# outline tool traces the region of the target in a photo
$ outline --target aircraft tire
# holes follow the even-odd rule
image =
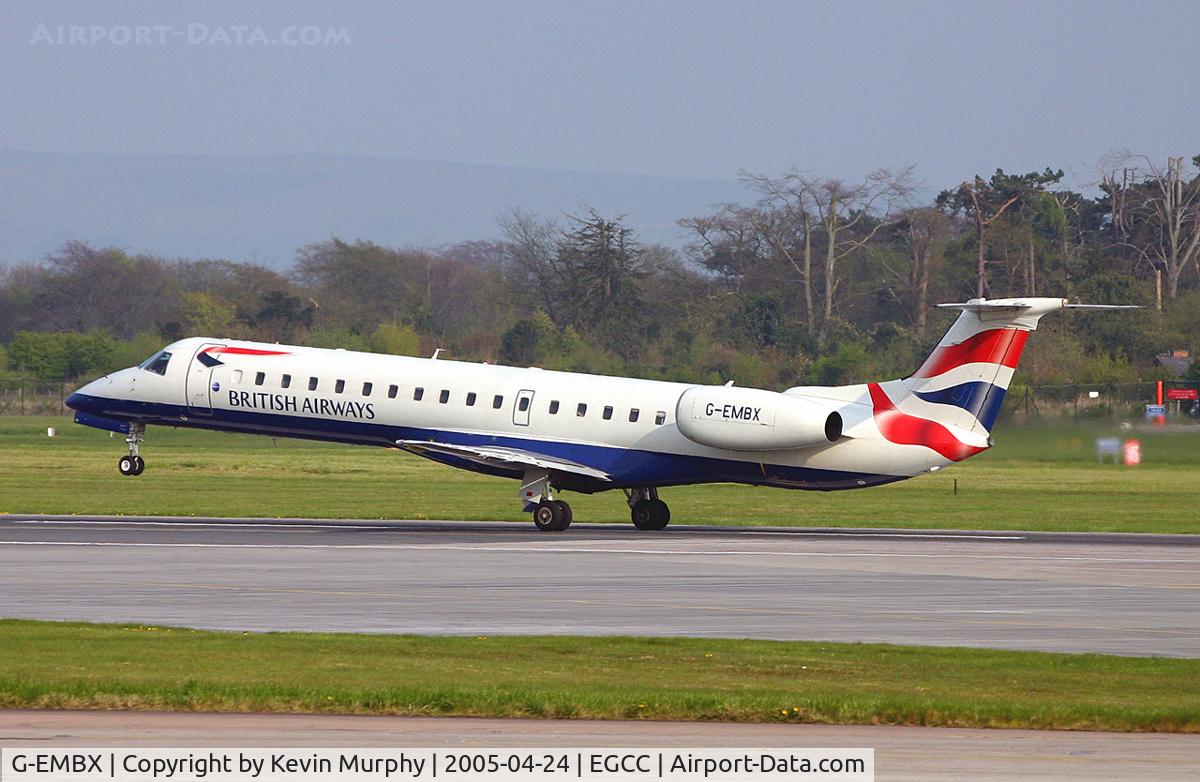
[[[645,531],[657,531],[665,528],[670,518],[669,508],[664,501],[643,499],[634,503],[631,509],[631,518],[636,528]]]
[[[663,501],[659,499],[655,499],[651,501],[654,506],[655,529],[658,530],[664,529],[670,521],[670,510],[668,505]]]
[[[563,519],[560,526],[557,531],[564,530],[569,527],[573,519],[573,512],[569,504],[561,500],[557,500],[553,501],[560,507],[563,515]]]
[[[565,529],[570,522],[570,515],[569,505],[564,512],[565,503],[558,501],[543,501],[533,510],[533,520],[536,527],[542,531],[556,532]]]
[[[134,476],[139,476],[144,472],[145,466],[145,462],[143,458],[139,456],[133,456],[133,467],[130,474]]]
[[[118,465],[118,469],[121,475],[128,476],[136,473],[133,472],[135,463],[132,456],[124,456],[119,459]]]

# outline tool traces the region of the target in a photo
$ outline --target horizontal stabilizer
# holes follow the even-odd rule
[[[505,469],[540,469],[576,475],[596,480],[611,481],[611,477],[602,471],[580,464],[519,449],[500,446],[472,446],[416,440],[398,440],[395,445],[420,456],[451,456],[487,466]]]
[[[1030,306],[1021,302],[991,302],[984,300],[973,300],[968,302],[956,303],[941,303],[936,305],[937,308],[954,309],[975,312],[981,312],[1018,311],[1026,309]]]
[[[1114,305],[1092,304],[1066,304],[1065,309],[1090,310],[1121,310],[1140,309],[1142,305]]]
[[[936,304],[937,308],[955,309],[979,313],[993,313],[1016,312],[1037,308],[1048,311],[1057,309],[1096,310],[1118,310],[1141,309],[1140,305],[1076,304],[1067,303],[1065,299],[1060,300],[1050,299],[1039,299],[1027,302],[1019,299],[989,300],[983,299],[974,299],[966,302]]]

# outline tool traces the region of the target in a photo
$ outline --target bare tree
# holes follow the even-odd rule
[[[924,338],[927,330],[927,315],[929,307],[928,293],[931,270],[935,257],[939,255],[950,233],[951,219],[943,212],[933,207],[920,207],[906,210],[901,215],[901,220],[897,227],[902,242],[908,251],[910,263],[907,277],[910,299],[915,312],[914,325],[919,337]]]
[[[505,263],[505,275],[521,300],[529,305],[541,308],[558,324],[569,320],[569,302],[573,301],[576,284],[559,255],[559,243],[562,233],[554,221],[543,219],[516,208],[511,214],[499,218],[498,222],[507,240],[508,256]]]
[[[745,216],[776,254],[785,261],[796,271],[802,287],[805,323],[809,334],[816,333],[816,314],[814,306],[813,253],[814,249],[813,236],[817,198],[815,190],[823,181],[794,170],[777,179],[759,175],[744,175],[742,179],[763,195],[756,210],[743,210]]]
[[[847,183],[841,180],[816,177],[794,168],[779,178],[747,175],[746,179],[765,196],[763,205],[772,206],[775,214],[784,216],[791,236],[800,238],[798,253],[786,256],[801,274],[810,328],[813,320],[813,280],[814,244],[823,237],[823,301],[817,337],[821,346],[826,345],[833,316],[838,281],[837,265],[843,258],[862,249],[884,228],[896,222],[895,213],[913,192],[913,166],[908,166],[895,173],[887,169],[876,170],[857,182]],[[783,237],[789,234],[777,229],[772,235]]]
[[[1134,252],[1136,258],[1149,264],[1155,272],[1157,306],[1161,311],[1164,299],[1171,300],[1176,298],[1181,277],[1189,265],[1195,266],[1200,276],[1200,176],[1195,171],[1187,172],[1183,157],[1169,157],[1165,166],[1160,166],[1145,155],[1127,155],[1120,159],[1109,161],[1103,174],[1102,187],[1109,195],[1116,243]],[[1193,159],[1193,166],[1200,165],[1199,156]]]

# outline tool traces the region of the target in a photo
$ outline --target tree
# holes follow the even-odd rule
[[[20,327],[46,331],[66,330],[84,332],[101,329],[123,339],[148,329],[157,330],[174,317],[178,307],[177,288],[168,263],[162,259],[146,255],[130,255],[117,248],[96,249],[84,242],[73,241],[63,244],[33,275],[29,304]]]
[[[794,169],[778,179],[761,176],[746,175],[742,178],[762,194],[757,209],[745,211],[745,216],[775,253],[795,270],[801,283],[805,324],[810,335],[816,333],[816,316],[813,291],[814,225],[816,218],[816,191],[822,180],[812,178]]]
[[[180,307],[184,331],[190,335],[205,335],[215,337],[229,337],[236,314],[235,308],[229,303],[219,300],[206,291],[180,293]]]
[[[841,259],[860,250],[873,240],[879,231],[895,222],[894,214],[912,192],[912,166],[895,173],[883,168],[872,172],[859,182],[848,185],[836,179],[816,180],[804,177],[794,170],[790,176],[811,194],[813,211],[823,235],[824,247],[824,298],[823,317],[818,334],[818,343],[822,348],[827,344],[833,313],[834,296],[837,285],[836,265]]]
[[[514,210],[511,214],[500,219],[499,223],[507,241],[506,245],[505,274],[514,293],[527,308],[541,307],[557,323],[571,322],[570,308],[576,297],[576,282],[559,253],[559,244],[562,233],[554,221],[541,219],[520,210]]]
[[[613,219],[604,218],[594,210],[589,210],[584,216],[569,216],[573,228],[563,235],[558,247],[559,267],[569,270],[574,283],[575,298],[569,320],[575,325],[601,337],[606,344],[624,357],[629,357],[634,350],[643,307],[639,284],[647,275],[642,263],[643,248],[620,216]]]
[[[1165,275],[1165,299],[1172,300],[1176,298],[1183,273],[1191,264],[1200,278],[1200,174],[1186,169],[1182,157],[1169,157],[1165,166],[1159,166],[1146,156],[1126,156],[1114,162],[1110,160],[1103,175],[1102,185],[1111,203],[1116,243],[1134,252],[1137,259],[1150,265],[1154,271],[1156,284],[1156,306],[1160,311],[1163,307]],[[1200,155],[1192,159],[1192,169],[1200,168]]]
[[[319,307],[321,323],[343,325],[359,333],[366,333],[382,322],[407,322],[419,324],[428,314],[430,267],[436,261],[431,252],[420,250],[400,250],[362,241],[348,243],[335,237],[329,241],[309,245],[299,250],[294,275]]]
[[[908,302],[914,314],[913,323],[918,337],[923,339],[926,335],[929,304],[929,286],[932,267],[941,254],[951,229],[951,220],[941,210],[926,206],[906,210],[900,214],[896,229],[899,240],[906,249],[909,263],[906,275],[891,272],[906,285]]]
[[[987,256],[987,229],[1024,196],[1028,199],[1030,191],[1041,189],[1047,184],[1059,181],[1064,173],[1060,170],[1055,172],[1048,168],[1043,173],[1033,172],[1022,175],[1009,175],[998,168],[989,181],[985,181],[977,175],[969,182],[965,182],[955,189],[942,191],[936,198],[936,205],[952,212],[961,212],[974,222],[976,229],[977,250],[976,295],[981,298],[988,293]]]
[[[763,220],[753,213],[755,209],[732,204],[724,204],[712,215],[680,219],[678,224],[695,236],[688,246],[688,253],[702,266],[715,274],[736,293],[740,293],[743,285],[759,270],[766,265],[771,243],[762,230]]]
[[[371,351],[391,355],[417,355],[419,351],[419,338],[416,332],[407,324],[385,323],[380,325],[368,338],[368,345]]]
[[[286,292],[277,290],[265,293],[261,298],[258,307],[251,320],[251,324],[257,328],[259,338],[271,341],[295,341],[302,332],[312,328],[316,306],[310,301],[306,302],[299,297]]]
[[[117,346],[116,340],[101,331],[85,333],[43,333],[23,331],[16,334],[9,349],[11,362],[16,370],[30,373],[41,380],[73,378],[111,369]]]

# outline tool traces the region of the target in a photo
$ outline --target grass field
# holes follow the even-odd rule
[[[327,634],[233,634],[155,627],[0,620],[0,707],[307,712],[378,714],[842,723],[1134,731],[1200,732],[1200,660],[1141,658],[866,644],[686,639],[543,637],[472,638]]]
[[[23,513],[526,520],[515,499],[515,483],[450,469],[399,451],[151,427],[143,451],[149,465],[143,477],[123,478],[116,471],[116,460],[125,450],[121,437],[72,424],[68,418],[0,417],[0,445],[6,458],[0,474],[0,512]],[[1161,532],[1200,532],[1200,429],[1139,434],[1145,462],[1135,469],[1095,463],[1094,436],[1118,432],[1093,425],[1050,428],[1000,427],[995,449],[946,471],[885,487],[829,493],[718,485],[665,489],[674,520],[681,523]],[[567,494],[579,522],[629,521],[623,494],[609,492],[592,496]],[[46,427],[56,426],[58,437],[47,438]]]

